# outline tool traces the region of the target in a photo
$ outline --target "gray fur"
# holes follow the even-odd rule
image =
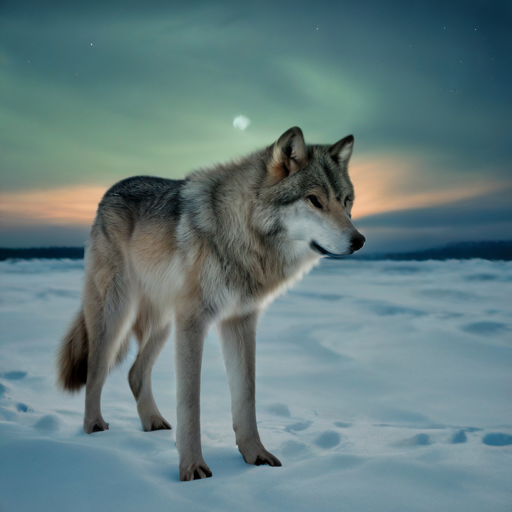
[[[128,178],[110,188],[101,201],[86,250],[84,291],[82,309],[63,342],[59,362],[60,385],[73,392],[86,383],[84,430],[88,433],[108,429],[100,408],[101,392],[109,370],[126,355],[130,334],[135,333],[140,351],[129,373],[129,380],[144,431],[172,428],[158,410],[151,390],[151,370],[174,324],[178,430],[176,439],[180,460],[180,479],[187,480],[212,476],[202,456],[200,434],[200,373],[204,337],[214,323],[219,331],[232,399],[233,424],[239,449],[248,464],[280,466],[279,460],[265,449],[258,434],[255,405],[255,359],[256,325],[259,314],[276,296],[294,283],[324,255],[340,257],[360,248],[365,241],[349,220],[355,193],[347,169],[354,138],[349,136],[332,146],[305,145],[301,129],[294,127],[283,134],[273,145],[233,162],[192,173],[184,180],[171,180],[146,176]]]

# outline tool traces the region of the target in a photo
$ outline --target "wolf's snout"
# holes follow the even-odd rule
[[[354,236],[351,240],[351,248],[353,252],[357,251],[362,248],[364,244],[366,239],[365,238],[362,234],[358,233],[358,234]]]

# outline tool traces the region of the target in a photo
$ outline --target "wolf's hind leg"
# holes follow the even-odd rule
[[[86,283],[86,294],[87,300],[84,300],[84,312],[89,338],[89,350],[84,422],[84,431],[88,434],[109,429],[108,424],[104,421],[101,411],[101,393],[109,371],[114,364],[119,351],[125,343],[131,329],[133,321],[133,305],[130,300],[129,293],[123,289],[120,280],[114,280],[108,284],[103,299],[93,282]]]
[[[226,368],[231,396],[231,404],[233,423],[237,444],[240,452],[247,463],[257,465],[281,466],[281,462],[273,455],[266,450],[261,442],[256,423],[255,394],[255,360],[257,311],[244,316],[227,319],[219,323],[217,327]]]
[[[170,323],[162,327],[153,327],[148,325],[140,318],[136,324],[134,330],[140,345],[139,353],[129,373],[129,383],[137,404],[137,408],[144,431],[151,431],[163,429],[172,429],[171,425],[163,418],[157,406],[153,396],[151,379],[152,369],[157,358],[164,346],[168,338],[170,330]]]

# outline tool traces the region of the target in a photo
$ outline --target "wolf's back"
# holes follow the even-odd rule
[[[87,377],[87,364],[89,348],[88,338],[83,310],[80,310],[70,327],[67,333],[62,340],[60,350],[58,361],[58,384],[65,390],[72,392],[76,392],[86,383]]]

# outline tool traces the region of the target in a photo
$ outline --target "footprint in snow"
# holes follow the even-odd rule
[[[266,407],[267,411],[278,416],[289,417],[291,416],[288,406],[284,404],[280,403],[276,403],[269,405]]]
[[[512,445],[512,436],[504,433],[489,433],[484,436],[482,440],[483,443],[489,446],[505,446]]]
[[[465,280],[470,281],[494,281],[500,279],[497,275],[485,273],[480,273],[482,274],[472,274],[465,277]]]
[[[30,407],[23,403],[18,403],[16,406],[17,411],[20,412],[31,412],[34,410]]]
[[[295,441],[291,440],[282,444],[281,451],[285,457],[297,457],[304,454],[307,450],[307,446],[305,444]]]
[[[333,425],[340,428],[348,428],[352,426],[352,424],[347,422],[336,421],[338,422],[334,422]]]
[[[461,328],[463,331],[468,333],[482,336],[493,335],[498,335],[506,332],[511,329],[505,324],[500,322],[488,321],[481,321],[464,325]]]
[[[426,446],[432,444],[429,435],[424,433],[420,433],[412,437],[396,443],[397,446]]]
[[[379,316],[387,316],[404,315],[419,316],[426,315],[424,311],[419,310],[403,306],[396,305],[386,301],[374,301],[361,299],[357,301],[357,302],[363,305],[373,313]]]
[[[286,427],[285,426],[285,431],[290,432],[294,432],[306,430],[312,423],[312,421],[302,421],[291,424]]]
[[[57,416],[51,414],[42,417],[38,420],[34,426],[35,429],[45,431],[55,431],[59,430],[59,421]]]
[[[466,443],[467,441],[467,437],[466,432],[462,429],[455,433],[451,439],[451,444],[457,444]]]
[[[314,440],[314,444],[321,448],[328,449],[332,448],[338,445],[341,441],[341,437],[339,433],[334,431],[324,431]]]
[[[0,374],[0,376],[6,379],[11,380],[20,380],[26,377],[27,376],[27,372],[23,371],[10,371],[12,372],[7,372]]]
[[[337,301],[344,298],[344,296],[336,294],[321,293],[309,292],[291,291],[290,294],[295,295],[306,297],[312,299],[317,299],[332,302]]]

